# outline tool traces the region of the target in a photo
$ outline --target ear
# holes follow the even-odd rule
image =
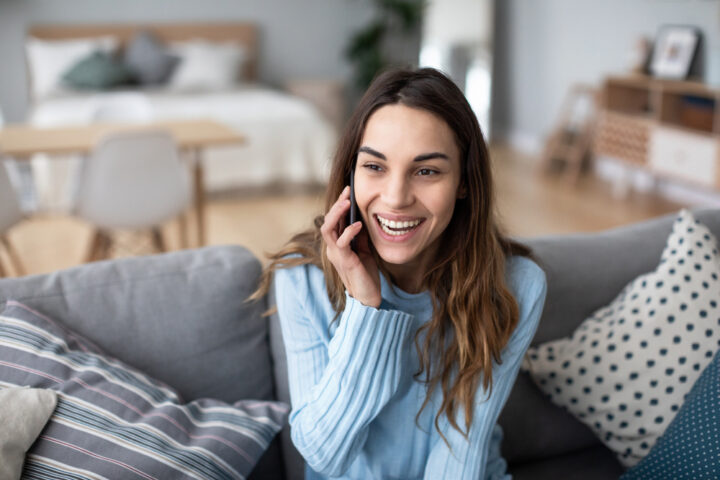
[[[467,197],[467,189],[464,182],[462,182],[458,188],[457,195],[457,199],[463,199]]]

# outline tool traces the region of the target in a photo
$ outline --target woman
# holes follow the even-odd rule
[[[282,251],[274,255],[256,297],[268,291],[273,280],[287,356],[292,409],[290,420],[292,441],[307,462],[306,478],[404,478],[453,479],[505,478],[506,465],[500,454],[501,429],[495,425],[538,323],[545,296],[545,275],[529,257],[528,249],[502,236],[496,224],[488,153],[477,120],[461,91],[445,76],[434,69],[389,72],[377,78],[361,100],[341,140],[334,161],[327,194],[325,215],[316,219],[314,228],[295,236]],[[345,225],[350,206],[349,177],[353,175],[360,221]]]

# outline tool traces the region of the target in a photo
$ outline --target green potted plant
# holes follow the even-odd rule
[[[413,39],[418,37],[420,27],[425,4],[425,0],[373,0],[376,7],[376,14],[373,20],[365,27],[354,33],[350,39],[345,50],[345,56],[354,65],[354,85],[359,89],[364,91],[379,71],[398,62],[393,56],[390,48],[392,43],[401,40]]]

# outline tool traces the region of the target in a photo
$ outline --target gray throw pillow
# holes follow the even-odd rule
[[[76,63],[63,75],[62,79],[63,83],[72,88],[79,89],[108,89],[117,86],[132,83],[134,79],[132,71],[121,62],[116,59],[109,53],[97,50],[93,52]]]
[[[178,57],[169,53],[166,49],[156,38],[152,33],[145,31],[139,31],[127,46],[125,50],[124,59],[125,64],[132,70],[139,82],[146,85],[151,84],[161,84],[167,81],[176,65],[180,62]]]
[[[57,398],[56,391],[45,389],[36,389],[24,387],[1,388],[0,396],[0,479],[20,479],[26,452],[35,441],[55,409]]]

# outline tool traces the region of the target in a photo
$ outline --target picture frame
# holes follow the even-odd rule
[[[675,25],[667,25],[660,28],[654,43],[648,69],[650,74],[654,77],[677,80],[686,80],[697,57],[701,39],[701,33],[699,29],[693,26]]]

